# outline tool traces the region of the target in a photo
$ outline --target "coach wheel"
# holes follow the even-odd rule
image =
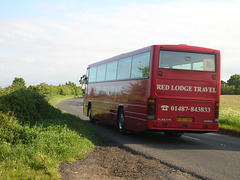
[[[126,134],[125,123],[125,119],[123,109],[121,109],[123,108],[119,109],[118,118],[118,128],[120,133],[122,134]]]
[[[95,123],[97,121],[93,118],[92,117],[92,108],[90,106],[89,110],[89,114],[88,112],[89,116],[89,120],[91,123]]]

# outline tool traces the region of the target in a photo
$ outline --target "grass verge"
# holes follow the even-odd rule
[[[41,96],[31,95],[25,90],[21,90],[21,91],[10,94],[5,97],[0,97],[0,179],[59,179],[60,175],[57,168],[60,162],[72,162],[76,159],[86,158],[90,149],[94,148],[94,144],[97,143],[97,137],[94,131],[90,126],[74,116],[64,113],[47,103],[42,103],[39,105],[40,100],[44,101]],[[50,102],[54,104],[58,102],[63,97],[55,97]],[[31,113],[38,114],[34,116],[38,120],[31,119]],[[18,102],[18,96],[21,97],[20,100],[24,99],[26,102]],[[29,121],[24,120],[27,114]],[[37,111],[34,111],[32,107],[36,107]],[[39,97],[36,99],[30,99],[34,97]],[[41,111],[43,107],[46,111]],[[28,110],[33,110],[30,112],[24,110]],[[11,102],[11,106],[7,104]],[[41,104],[42,108],[38,108]],[[14,100],[15,104],[11,101]],[[32,105],[36,102],[35,106]]]
[[[233,131],[236,133],[240,134],[240,95],[222,95],[221,97],[220,104],[219,125],[221,129]]]
[[[57,95],[52,97],[51,97],[48,102],[50,103],[48,104],[50,104],[55,107],[56,107],[56,104],[60,103],[62,101],[76,97],[73,95],[67,95],[65,96],[61,95]]]

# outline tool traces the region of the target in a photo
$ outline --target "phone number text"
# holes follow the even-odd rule
[[[209,107],[197,107],[181,106],[171,106],[170,109],[172,111],[189,112],[187,111],[192,112],[200,112],[209,113],[211,112],[211,108]]]

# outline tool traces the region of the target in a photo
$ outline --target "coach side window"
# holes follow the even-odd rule
[[[98,65],[97,68],[97,82],[105,81],[106,68],[106,64],[100,64],[102,65]]]
[[[94,82],[96,82],[96,77],[97,67],[95,66],[96,67],[91,67],[89,71],[89,83]]]
[[[107,63],[106,76],[106,81],[112,81],[116,80],[116,77],[117,73],[116,75],[117,71],[117,61],[115,61]]]
[[[132,69],[131,74],[131,78],[137,78],[148,77],[149,73],[149,66],[150,56],[150,52],[145,52],[147,53],[144,53],[133,56]]]
[[[130,79],[131,63],[131,61],[132,57],[126,57],[128,58],[120,59],[118,62],[117,76],[117,80],[128,79]]]

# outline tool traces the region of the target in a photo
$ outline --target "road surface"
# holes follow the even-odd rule
[[[202,179],[232,180],[236,179],[240,179],[240,138],[217,134],[216,133],[200,134],[186,134],[179,138],[166,137],[161,133],[137,133],[126,136],[119,134],[116,127],[99,122],[92,125],[98,133],[119,143],[126,147],[147,157],[158,159],[163,163],[182,170]],[[82,98],[75,98],[73,99],[67,100],[60,103],[57,106],[71,114],[78,116],[82,119],[87,121],[88,119],[82,112]]]

